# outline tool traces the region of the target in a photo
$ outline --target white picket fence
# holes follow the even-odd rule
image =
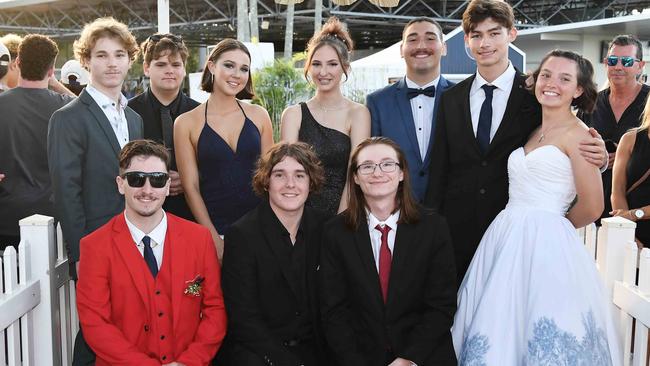
[[[50,216],[34,215],[20,221],[21,239],[17,252],[13,247],[8,247],[1,256],[3,287],[0,282],[0,351],[0,365],[25,366],[71,365],[73,341],[78,329],[78,322],[75,303],[74,282],[69,279],[68,261],[60,230],[55,230],[54,221]]]
[[[620,337],[620,343],[623,347],[623,366],[648,366],[648,329],[650,325],[650,249],[646,248],[640,251],[634,241],[634,233],[636,226],[634,222],[618,217],[602,219],[602,226],[596,230],[596,225],[591,225],[579,231],[585,240],[585,247],[595,259],[609,296],[613,301],[614,318]]]

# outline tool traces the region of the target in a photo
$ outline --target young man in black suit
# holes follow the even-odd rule
[[[144,132],[144,138],[153,140],[161,143],[168,148],[172,157],[170,175],[171,180],[170,193],[163,208],[167,211],[189,220],[193,220],[193,216],[185,200],[179,174],[178,174],[174,155],[173,132],[173,122],[179,115],[195,108],[200,104],[183,93],[181,89],[186,73],[185,65],[189,52],[181,37],[171,34],[157,34],[151,36],[140,45],[143,53],[143,71],[150,81],[149,89],[129,101],[128,105],[143,118]]]
[[[295,366],[330,366],[324,351],[318,304],[317,275],[320,253],[320,237],[325,215],[304,206],[310,192],[317,191],[323,184],[324,172],[316,155],[306,143],[284,143],[273,146],[261,159],[253,178],[253,187],[256,193],[265,198],[260,205],[233,224],[225,238],[225,247],[222,270],[222,285],[228,320],[228,336],[219,356],[220,365],[268,366],[272,365]]]
[[[431,156],[430,175],[425,204],[438,210],[448,220],[455,251],[458,284],[460,284],[481,239],[488,226],[508,202],[508,186],[507,163],[510,153],[525,143],[529,135],[541,122],[541,111],[535,96],[527,90],[527,76],[515,69],[508,59],[509,44],[516,39],[513,10],[507,2],[499,0],[473,0],[468,6],[463,16],[463,27],[465,34],[465,41],[477,65],[477,72],[448,90],[442,97],[437,118],[437,124]],[[582,142],[580,147],[586,160],[598,166],[606,165],[607,158],[604,143],[596,131],[592,129],[592,139]]]
[[[412,366],[457,365],[450,332],[456,307],[455,273],[452,247],[446,222],[439,214],[420,209],[417,205],[410,186],[408,164],[404,154],[397,144],[385,137],[373,137],[359,144],[352,154],[348,175],[350,191],[348,210],[325,225],[321,266],[321,309],[324,329],[328,343],[339,365],[345,366],[368,365]]]

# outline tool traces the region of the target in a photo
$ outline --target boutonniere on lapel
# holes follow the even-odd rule
[[[202,288],[202,284],[204,280],[203,276],[198,275],[192,280],[186,281],[187,286],[184,291],[184,294],[188,296],[194,296],[198,297],[201,296]]]

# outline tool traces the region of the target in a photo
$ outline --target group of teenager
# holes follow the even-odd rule
[[[580,244],[574,229],[595,221],[604,210],[600,169],[608,166],[607,148],[598,134],[577,118],[574,109],[591,114],[597,99],[591,62],[574,52],[555,50],[547,54],[532,75],[524,75],[508,60],[508,47],[517,35],[512,7],[502,0],[471,0],[462,19],[466,45],[477,66],[477,73],[455,85],[440,74],[440,59],[447,53],[441,27],[429,18],[415,18],[404,27],[400,51],[408,70],[401,81],[368,95],[365,106],[344,98],[340,86],[349,73],[353,41],[340,21],[332,17],[308,43],[304,75],[315,88],[315,97],[285,110],[281,123],[281,142],[274,144],[270,118],[265,108],[240,101],[253,97],[250,53],[241,42],[224,38],[211,52],[202,75],[201,88],[211,95],[200,105],[181,92],[188,52],[180,36],[154,33],[139,47],[125,25],[107,17],[87,24],[74,45],[75,55],[90,74],[90,84],[74,99],[48,91],[49,105],[39,101],[39,112],[51,114],[37,134],[47,147],[27,146],[17,137],[5,153],[17,155],[24,164],[0,168],[0,189],[27,189],[12,182],[16,172],[40,156],[47,161],[46,176],[33,178],[51,184],[54,215],[61,223],[77,283],[77,304],[81,328],[75,344],[74,365],[393,365],[618,365],[623,362],[608,300],[592,259]],[[150,89],[129,101],[121,94],[122,83],[140,48]],[[30,77],[46,90],[57,54],[53,48],[45,72],[24,78],[18,88],[28,89]],[[0,94],[0,107],[15,104],[13,89]],[[27,53],[17,55],[22,67]]]

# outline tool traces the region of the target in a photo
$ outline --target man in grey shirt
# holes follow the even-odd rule
[[[75,98],[48,90],[49,80],[54,73],[54,65],[58,50],[57,45],[48,37],[40,35],[27,35],[20,45],[17,60],[20,71],[17,87],[6,91],[0,94],[0,111],[2,111],[2,121],[0,125],[0,171],[5,176],[0,183],[0,250],[10,245],[17,246],[20,240],[18,221],[33,214],[53,215],[52,193],[47,160],[47,135],[49,119],[54,112]]]

